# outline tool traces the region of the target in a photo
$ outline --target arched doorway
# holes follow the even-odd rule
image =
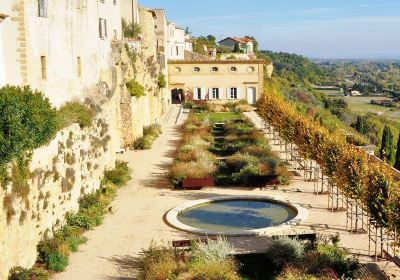
[[[184,102],[185,101],[185,97],[183,89],[179,89],[175,88],[176,89],[171,90],[171,100],[172,104],[180,104]]]

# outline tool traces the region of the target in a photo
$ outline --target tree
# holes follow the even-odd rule
[[[395,168],[398,170],[400,170],[400,135],[399,133],[399,138],[397,144],[397,150],[395,158],[395,162],[394,167]]]
[[[208,35],[207,38],[210,42],[214,42],[215,44],[216,40],[216,37],[212,35]]]
[[[185,29],[185,33],[186,35],[190,35],[192,33],[189,28],[188,25]]]
[[[361,116],[359,116],[358,115],[357,120],[355,127],[358,132],[362,134],[365,134],[365,118]]]
[[[386,125],[384,128],[382,137],[381,146],[379,153],[380,153],[380,158],[384,161],[388,163],[390,163],[392,159],[394,151],[393,142],[393,136],[389,126]]]
[[[234,53],[239,53],[240,51],[240,47],[239,43],[236,43],[233,50]]]

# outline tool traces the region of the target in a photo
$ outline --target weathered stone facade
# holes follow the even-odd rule
[[[12,77],[6,76],[3,82],[18,85],[28,84],[44,93],[55,106],[61,106],[64,102],[76,100],[90,104],[97,109],[97,115],[91,127],[82,129],[76,124],[64,129],[46,146],[34,151],[30,162],[29,193],[23,198],[13,193],[12,183],[0,190],[0,279],[6,279],[9,269],[15,266],[31,267],[37,258],[36,246],[43,236],[65,223],[65,213],[78,210],[78,198],[99,188],[104,171],[114,166],[116,154],[122,147],[126,147],[143,134],[143,127],[161,121],[162,114],[166,112],[170,103],[168,91],[158,89],[158,75],[162,69],[157,59],[154,19],[154,12],[142,7],[139,12],[142,31],[140,52],[127,51],[120,26],[121,16],[120,6],[101,6],[99,11],[94,5],[101,5],[99,1],[79,1],[82,6],[76,7],[71,1],[56,3],[52,1],[47,18],[39,18],[34,14],[37,10],[34,0],[12,0],[11,22],[4,27],[13,42],[11,31],[16,30],[17,49],[15,53],[10,49],[0,49],[13,56],[5,58],[5,65],[11,69],[9,74],[15,72]],[[60,17],[60,21],[84,23],[79,31],[77,28],[59,28],[59,34],[52,33],[48,29],[56,17]],[[131,97],[126,87],[126,82],[134,79],[144,86],[146,95],[139,98]],[[98,41],[98,19],[103,16],[109,20],[109,34],[110,38]],[[49,73],[48,79],[44,81],[40,76],[40,58],[42,54],[50,59],[47,69]],[[81,56],[82,68],[82,76],[77,75],[77,56]],[[35,28],[44,34],[41,42],[33,37]],[[78,43],[80,36],[88,36]],[[107,14],[107,8],[115,12]],[[54,43],[46,45],[47,39]],[[106,1],[108,5],[112,5],[113,1]],[[57,14],[62,11],[68,15]],[[0,35],[4,40],[4,33]]]

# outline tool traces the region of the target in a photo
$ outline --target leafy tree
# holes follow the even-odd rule
[[[212,35],[208,35],[207,38],[210,42],[214,42],[215,44],[216,40],[216,37]]]
[[[38,91],[32,91],[29,86],[22,87],[8,86],[0,88],[0,165],[6,163],[23,154],[48,143],[56,134],[59,127],[56,109],[52,107],[48,99],[44,97],[42,93]]]
[[[384,161],[388,163],[390,163],[392,159],[394,153],[393,140],[393,135],[389,127],[389,126],[386,125],[384,128],[382,138],[381,147],[379,152],[380,154],[380,158]]]
[[[214,37],[210,35],[207,37],[202,36],[199,36],[194,42],[193,50],[198,53],[206,55],[208,55],[208,54],[205,50],[204,46],[206,46],[208,48],[216,48],[216,46],[215,37]],[[214,41],[210,40],[208,37],[212,38],[211,39],[215,38],[214,39]]]
[[[395,169],[400,170],[400,135],[399,133],[399,138],[397,144],[397,150],[395,160],[394,168],[397,168]]]
[[[240,51],[240,47],[239,43],[236,43],[233,50],[234,53],[239,53],[241,50]]]
[[[192,33],[189,28],[188,25],[185,29],[185,33],[186,35],[190,35]]]

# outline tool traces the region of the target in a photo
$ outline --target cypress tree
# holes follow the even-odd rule
[[[239,53],[240,51],[240,47],[239,43],[236,43],[234,47],[233,53],[234,52],[235,53]]]
[[[399,133],[399,138],[397,144],[397,150],[395,159],[395,163],[394,168],[397,168],[395,169],[400,170],[400,135]]]
[[[393,143],[393,136],[391,131],[389,127],[386,125],[383,131],[382,139],[381,143],[380,154],[380,158],[384,161],[388,163],[390,163],[392,159],[394,150]]]
[[[364,126],[365,121],[363,117],[362,116],[358,116],[357,119],[356,125],[356,129],[359,133],[364,134],[365,134],[365,124]]]

